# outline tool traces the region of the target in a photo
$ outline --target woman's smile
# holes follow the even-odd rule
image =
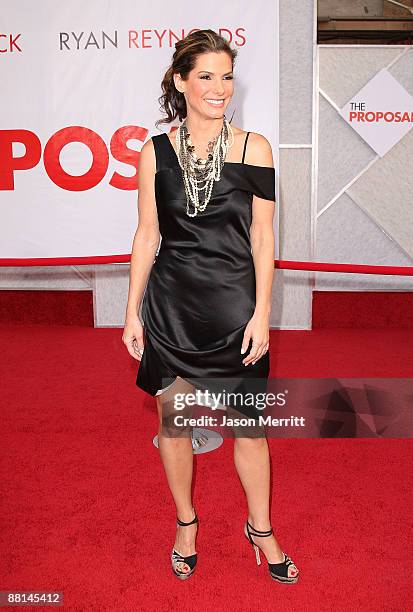
[[[209,105],[217,107],[223,107],[224,105],[224,100],[222,99],[205,99],[205,100]]]

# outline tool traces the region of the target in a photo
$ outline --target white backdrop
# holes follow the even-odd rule
[[[0,45],[0,63],[2,90],[0,98],[0,257],[58,257],[130,254],[137,221],[136,167],[142,142],[160,131],[153,126],[160,116],[158,98],[161,94],[160,82],[172,58],[175,42],[194,29],[210,28],[222,34],[238,52],[235,67],[235,94],[225,115],[230,119],[235,108],[234,125],[263,134],[272,143],[277,173],[278,137],[278,2],[234,0],[225,3],[215,0],[200,5],[189,1],[146,3],[128,0],[118,3],[113,0],[73,0],[69,3],[50,0],[3,0]],[[163,124],[161,131],[169,131],[170,125]]]

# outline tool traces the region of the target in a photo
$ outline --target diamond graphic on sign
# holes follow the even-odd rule
[[[353,129],[359,134],[381,158],[413,127],[413,98],[405,89],[386,69],[382,69],[354,96],[339,110],[340,114]]]

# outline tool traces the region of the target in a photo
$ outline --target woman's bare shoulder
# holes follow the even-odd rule
[[[265,136],[259,133],[250,131],[248,139],[248,143],[245,162],[250,164],[263,166],[274,167],[273,153],[271,144]]]
[[[248,147],[253,146],[257,146],[266,147],[271,146],[269,142],[262,134],[248,130],[244,130],[238,127],[231,125],[235,138],[241,140],[245,140],[245,138],[249,133],[248,140]]]
[[[148,173],[154,173],[156,166],[156,161],[155,148],[151,137],[143,145],[140,150],[139,163],[139,171],[140,175]]]

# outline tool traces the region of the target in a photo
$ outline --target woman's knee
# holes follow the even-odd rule
[[[265,436],[266,435],[258,437],[243,437],[239,436],[234,438],[234,444],[241,450],[246,452],[250,451],[254,452],[259,450],[263,448],[268,448],[268,444],[267,439]]]

